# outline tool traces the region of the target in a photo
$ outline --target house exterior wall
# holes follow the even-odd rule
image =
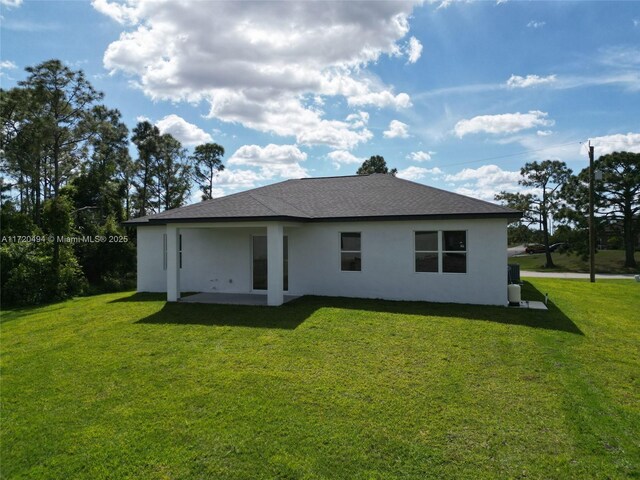
[[[289,295],[317,295],[480,304],[507,305],[507,219],[478,219],[476,220],[339,222],[311,223],[284,229],[284,234],[289,237]],[[183,236],[183,266],[181,270],[180,290],[187,291],[244,293],[251,292],[251,234],[266,234],[266,228],[250,228],[227,226],[220,228],[180,229]],[[467,234],[467,273],[437,273],[415,272],[414,231],[466,230]],[[166,273],[163,269],[163,239],[164,227],[145,227],[138,227],[138,291],[166,291]],[[361,232],[362,271],[357,272],[341,271],[340,232]]]
[[[371,298],[502,305],[507,303],[507,238],[506,231],[507,221],[503,219],[472,220],[373,222],[311,224],[293,230],[289,238],[290,293]],[[415,272],[414,231],[465,230],[467,234],[467,273],[437,273]],[[358,272],[341,271],[340,260],[340,232],[361,232],[362,271]]]
[[[164,226],[146,226],[143,228],[137,228],[137,292],[166,292],[167,280],[166,272],[163,267],[163,259],[164,255],[163,242],[163,235],[166,230]]]

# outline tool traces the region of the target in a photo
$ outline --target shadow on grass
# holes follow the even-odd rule
[[[199,325],[220,326],[239,326],[255,328],[267,328],[294,329],[319,310],[325,308],[333,308],[395,314],[460,318],[476,321],[483,321],[565,332],[582,335],[582,331],[561,311],[551,302],[547,311],[488,306],[419,302],[396,301],[334,297],[305,296],[278,307],[202,304],[168,303],[159,311],[136,322],[147,324]],[[544,295],[529,283],[524,282],[522,297],[527,300],[543,300]],[[149,301],[158,299],[157,294],[137,294],[113,302],[130,301]]]
[[[138,292],[129,296],[115,299],[108,302],[109,303],[134,302],[149,302],[166,301],[166,293],[156,293],[142,292]]]
[[[137,302],[151,302],[166,301],[167,293],[159,292],[137,292],[129,296],[109,301],[108,303]],[[199,293],[200,292],[181,292],[181,297],[183,298],[187,296]]]
[[[159,311],[135,323],[154,324],[225,326],[235,326],[257,328],[280,329],[295,329],[315,312],[318,308],[305,302],[298,301],[288,303],[278,307],[217,304],[178,303],[168,303]]]

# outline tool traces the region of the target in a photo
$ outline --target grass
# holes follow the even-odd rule
[[[159,295],[122,293],[83,298],[47,306],[2,313],[1,477],[14,479],[75,478],[215,479],[562,478],[640,478],[640,316],[640,285],[630,281],[589,282],[555,279],[536,279],[525,285],[523,297],[534,301],[549,291],[552,302],[550,312],[474,306],[307,297],[278,308],[177,304],[166,304]]]
[[[583,260],[579,255],[555,252],[551,255],[556,268],[544,268],[546,261],[545,253],[517,256],[509,258],[509,263],[515,263],[519,264],[522,270],[546,272],[550,271],[557,272],[570,272],[589,273],[589,259]],[[624,250],[603,250],[597,252],[595,258],[596,273],[607,273],[611,274],[628,273],[640,273],[640,268],[632,269],[624,267]],[[640,260],[636,254],[636,260],[640,265]]]

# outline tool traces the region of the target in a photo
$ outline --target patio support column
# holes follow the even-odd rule
[[[174,302],[180,298],[180,280],[179,257],[179,241],[180,229],[170,224],[166,225],[167,245],[167,267],[166,271],[167,277],[167,301]]]
[[[268,281],[267,302],[269,306],[278,306],[283,304],[283,226],[279,223],[275,223],[267,225],[267,259]]]

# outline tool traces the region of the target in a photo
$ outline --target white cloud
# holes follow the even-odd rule
[[[364,158],[357,157],[348,151],[342,150],[331,151],[327,156],[332,162],[335,168],[338,169],[344,164],[360,164],[364,162]]]
[[[537,85],[546,84],[552,83],[556,81],[556,75],[550,75],[545,77],[541,77],[537,75],[528,75],[525,77],[515,75],[511,75],[506,84],[510,88],[524,88]]]
[[[2,60],[4,61],[0,61],[0,70],[12,70],[17,68],[17,65],[12,61],[6,60]]]
[[[270,144],[264,147],[256,145],[245,145],[241,147],[233,154],[229,160],[229,164],[257,166],[263,166],[266,164],[292,164],[307,160],[307,154],[294,145],[282,145]]]
[[[151,120],[150,118],[143,115],[139,115],[136,117],[136,121],[140,123],[141,122],[151,122]]]
[[[597,157],[615,152],[625,151],[635,153],[640,153],[640,133],[628,133],[626,134],[616,134],[592,138],[590,139],[591,143],[594,147],[595,155]],[[580,151],[582,155],[587,155],[588,151],[588,145],[586,141],[581,147]]]
[[[632,19],[634,27],[636,27],[640,26],[640,20],[638,19]]]
[[[426,0],[431,4],[438,4],[437,10],[444,9],[448,8],[451,5],[455,3],[469,3],[473,0]]]
[[[605,73],[598,75],[591,74],[587,75],[565,75],[561,76],[553,75],[546,77],[538,77],[546,80],[545,85],[555,89],[570,89],[594,86],[621,85],[632,92],[640,91],[640,73],[636,68],[640,61],[640,49],[635,57],[632,50],[627,50],[626,54],[622,51],[613,52],[609,50],[607,54],[601,52],[596,63],[612,68],[598,68]],[[512,76],[506,83],[472,84],[441,88],[424,91],[413,95],[412,99],[418,102],[433,98],[454,95],[479,95],[508,88],[527,87],[532,85],[527,79],[531,80],[532,75],[525,77]],[[513,78],[514,85],[507,84]],[[516,85],[521,80],[524,85]],[[549,77],[553,77],[552,81]]]
[[[315,145],[324,144],[335,148],[350,149],[361,143],[365,143],[374,136],[368,129],[364,129],[357,131],[349,130],[350,126],[345,126],[344,122],[323,120],[318,122],[315,128],[300,132],[296,137],[299,143],[307,145]]]
[[[351,128],[358,128],[363,127],[367,125],[370,117],[368,112],[360,111],[360,112],[353,114],[348,115],[346,119],[347,122],[351,122]]]
[[[501,183],[511,183],[516,182],[522,177],[518,171],[506,171],[495,165],[484,165],[475,169],[471,168],[466,168],[455,174],[446,175],[445,180],[451,182],[472,181],[479,181],[483,185]]]
[[[436,152],[430,152],[418,151],[416,152],[412,152],[408,155],[407,156],[408,159],[419,162],[428,161],[432,159],[432,155]]]
[[[9,8],[15,8],[20,6],[23,2],[23,0],[0,0],[0,4],[1,4]]]
[[[596,61],[600,64],[608,67],[612,67],[618,69],[633,69],[640,66],[640,48],[634,46],[616,45],[599,49],[596,55]]]
[[[405,93],[401,93],[396,95],[388,91],[383,91],[381,92],[369,92],[348,97],[348,102],[349,106],[358,106],[373,105],[383,109],[385,107],[406,108],[413,106],[409,96]]]
[[[122,3],[110,3],[106,0],[92,0],[92,6],[101,13],[110,17],[117,22],[124,25],[125,24],[135,23],[137,20],[137,9]]]
[[[389,125],[388,130],[384,131],[382,135],[386,138],[408,138],[408,125],[404,123],[397,120],[392,120]]]
[[[431,169],[420,167],[414,166],[410,166],[406,168],[399,170],[397,174],[397,177],[413,181],[421,179],[429,175],[433,177],[437,177],[443,173],[438,167],[432,168]]]
[[[542,21],[536,21],[532,20],[526,25],[528,28],[532,28],[536,29],[544,27],[546,24],[546,22]]]
[[[276,178],[297,178],[308,177],[308,172],[296,162],[291,163],[289,159],[285,159],[281,156],[282,163],[271,162],[261,166],[259,170],[226,168],[213,179],[216,186],[214,197],[221,196],[229,192],[254,188]],[[235,161],[230,160],[227,164],[253,166],[254,162],[258,166],[259,160],[265,158],[264,151],[268,151],[274,147],[296,147],[285,145],[269,145],[263,149],[254,145],[248,145],[240,148],[234,155]],[[299,153],[306,158],[306,154]]]
[[[156,125],[162,134],[169,133],[183,144],[186,145],[196,145],[206,143],[212,141],[212,137],[207,133],[195,125],[188,122],[179,116],[174,114],[171,114],[156,122]]]
[[[282,145],[270,144],[264,147],[256,145],[245,145],[239,148],[230,158],[227,163],[230,165],[237,165],[259,167],[261,168],[261,176],[264,178],[271,178],[275,176],[286,178],[295,178],[308,177],[308,172],[299,164],[307,159],[307,154],[303,152],[295,145]]]
[[[9,79],[9,75],[7,74],[7,70],[13,70],[17,68],[17,66],[14,62],[7,60],[3,60],[5,61],[0,61],[0,78],[4,77]]]
[[[554,125],[555,121],[547,119],[548,113],[535,110],[527,113],[519,113],[521,112],[493,115],[484,115],[462,120],[456,123],[454,130],[456,135],[461,138],[466,134],[484,132],[493,134],[512,133],[538,126],[549,126]]]
[[[549,130],[539,130],[536,132],[537,136],[542,136],[540,137],[548,136],[553,134],[553,131]]]
[[[227,168],[219,173],[214,179],[214,183],[222,190],[230,190],[247,189],[255,187],[259,183],[269,178],[260,173],[252,170],[235,170]]]
[[[475,169],[471,168],[466,168],[455,174],[446,175],[444,180],[448,182],[455,187],[454,192],[493,202],[494,195],[501,191],[516,192],[524,192],[523,187],[517,184],[522,177],[519,171],[512,171],[504,170],[495,165],[484,165]]]
[[[419,40],[414,37],[411,37],[408,43],[407,48],[408,63],[416,63],[419,58],[420,58],[422,53],[423,47]]]
[[[332,96],[343,97],[352,108],[370,105],[378,107],[406,108],[412,104],[407,93],[396,93],[365,69],[383,55],[397,56],[402,48],[400,43],[409,31],[409,20],[414,2],[374,2],[367,6],[366,13],[347,2],[310,2],[297,6],[289,2],[254,2],[249,9],[245,2],[160,2],[149,0],[122,3],[94,0],[94,8],[124,25],[131,24],[105,51],[103,63],[112,72],[123,72],[134,77],[137,85],[152,99],[196,102],[205,101],[210,104],[209,115],[225,122],[234,122],[259,131],[295,138],[296,144],[324,144],[335,148],[348,149],[371,138],[373,134],[363,127],[354,127],[351,123],[325,117],[317,101],[308,106],[306,99],[322,99]]]

